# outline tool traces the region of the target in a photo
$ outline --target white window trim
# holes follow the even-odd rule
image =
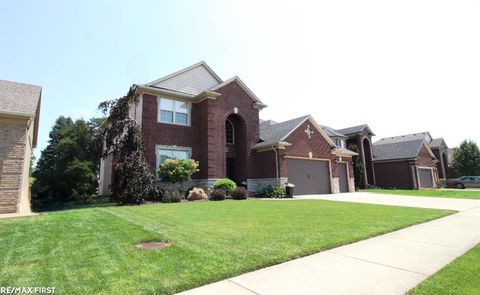
[[[156,166],[155,171],[155,175],[158,180],[159,178],[157,172],[160,162],[159,164],[158,150],[164,150],[183,151],[187,151],[188,153],[188,158],[191,159],[192,155],[192,149],[191,147],[187,147],[172,145],[155,145],[155,164]]]
[[[233,139],[231,143],[229,143],[227,142],[227,138],[226,138],[225,139],[228,145],[229,144],[235,144],[235,130],[234,125],[231,121],[227,119],[226,122],[226,123],[230,124],[230,125],[232,128],[232,139]],[[225,137],[226,137],[226,127],[225,129]]]
[[[189,102],[184,100],[168,98],[168,97],[157,96],[157,121],[158,123],[174,125],[183,126],[191,126],[191,102]],[[175,116],[176,112],[174,106],[173,115],[173,122],[165,122],[161,121],[161,109],[160,107],[162,98],[163,99],[165,99],[173,101],[178,101],[186,103],[187,107],[187,124],[180,124],[175,122]]]

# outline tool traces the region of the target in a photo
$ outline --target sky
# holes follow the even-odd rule
[[[449,147],[457,146],[463,139],[471,139],[480,144],[480,130],[478,122],[480,101],[480,1],[405,0],[401,1],[257,1],[41,1],[1,0],[0,5],[0,78],[43,86],[38,148],[34,151],[37,158],[47,144],[49,132],[56,118],[61,115],[88,119],[99,114],[97,108],[99,102],[124,96],[131,84],[149,82],[203,60],[224,80],[237,74],[268,107],[261,111],[260,118],[281,121],[311,113],[319,124],[340,128],[367,123],[376,135],[375,140],[385,137],[427,131],[434,137],[444,137]]]

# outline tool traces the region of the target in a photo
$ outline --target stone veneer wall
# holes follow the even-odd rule
[[[335,178],[331,178],[331,193],[333,194],[340,193],[340,189],[339,178],[337,177]]]

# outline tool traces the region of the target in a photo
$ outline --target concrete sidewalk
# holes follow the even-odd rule
[[[296,199],[319,199],[428,208],[449,209],[461,211],[459,213],[376,237],[315,254],[249,273],[181,293],[190,295],[201,294],[380,294],[403,294],[480,242],[480,201],[474,200],[448,199],[398,196],[361,193],[301,197]]]

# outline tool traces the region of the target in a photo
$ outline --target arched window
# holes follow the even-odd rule
[[[234,144],[235,142],[234,128],[233,124],[230,120],[226,120],[225,126],[226,142],[228,144]]]

